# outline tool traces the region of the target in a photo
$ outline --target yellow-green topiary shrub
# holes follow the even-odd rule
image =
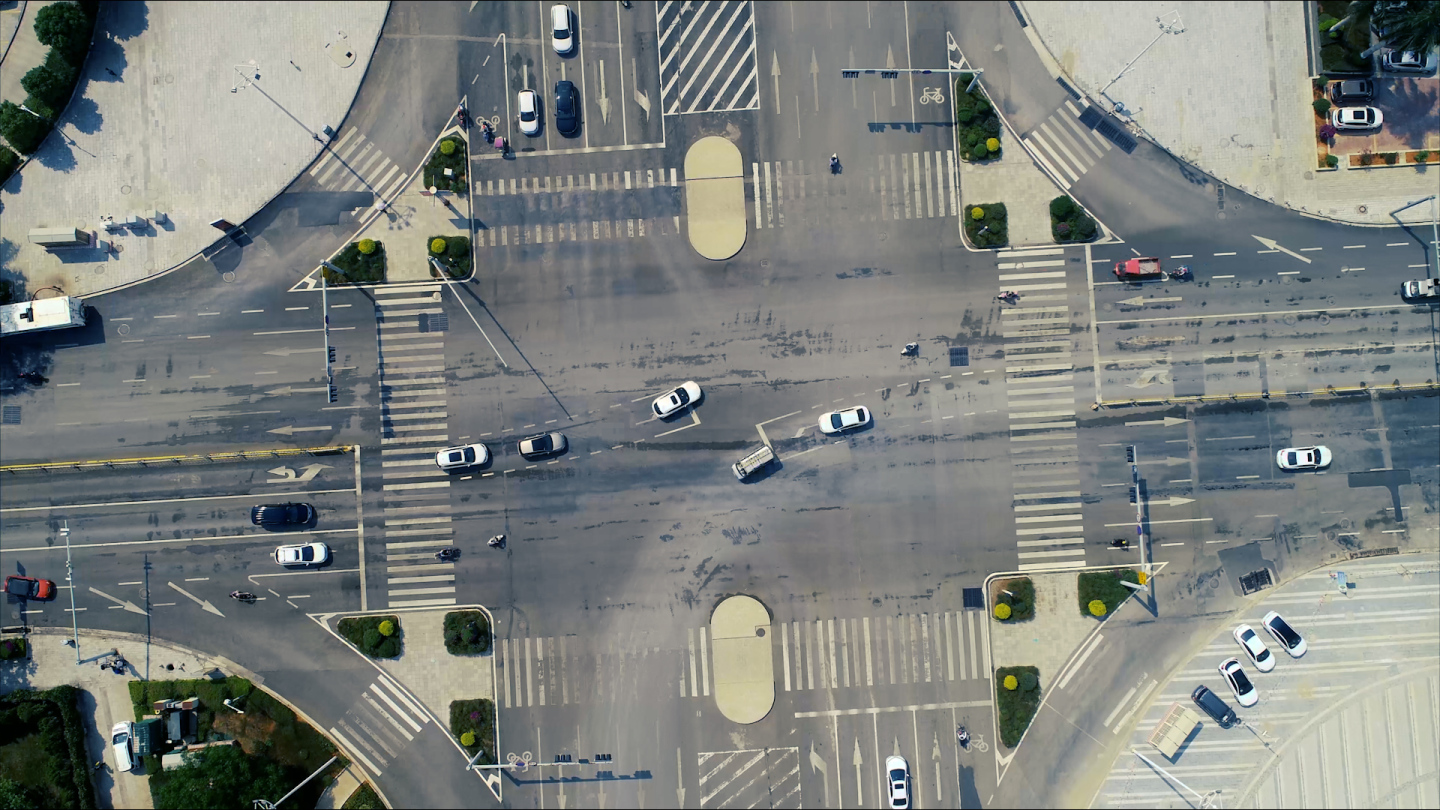
[[[992,137],[986,140],[985,144],[987,149],[991,152],[998,152],[1000,147],[1000,143],[997,138]]]
[[[394,623],[388,620],[385,620],[380,623],[377,628],[381,635],[388,637],[394,634],[395,630]]]
[[[359,241],[357,245],[359,252],[366,255],[370,255],[375,252],[377,245],[376,241],[372,239],[366,238]]]
[[[467,747],[474,747],[476,740],[476,736],[474,732],[467,731],[461,735],[460,740],[463,746]]]
[[[447,139],[447,140],[441,142],[440,147],[440,152],[445,155],[452,155],[456,150],[456,144],[452,141]]]
[[[977,206],[972,208],[971,213],[972,219],[978,221],[983,219],[985,215],[984,208]]]
[[[447,245],[445,240],[441,238],[434,238],[430,243],[430,253],[437,255],[442,255],[445,253]]]
[[[1006,690],[1013,691],[1018,688],[1018,679],[1013,675],[1006,675],[1002,683],[1002,684]]]
[[[1009,619],[1012,614],[1012,611],[1010,605],[1003,603],[998,603],[994,609],[994,614],[997,619],[1003,621]]]
[[[1097,599],[1089,602],[1088,607],[1089,610],[1092,615],[1097,617],[1104,616],[1107,612],[1105,604],[1102,600]]]

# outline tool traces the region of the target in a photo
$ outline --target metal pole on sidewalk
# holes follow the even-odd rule
[[[70,545],[68,523],[68,519],[63,521],[60,531],[65,540],[66,546],[66,566],[67,570],[66,579],[69,586],[71,604],[73,644],[76,651],[76,665],[81,665],[81,658],[78,646],[78,614],[75,608],[75,584],[73,578],[73,570]]]

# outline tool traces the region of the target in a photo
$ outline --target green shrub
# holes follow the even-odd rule
[[[456,144],[451,140],[447,139],[442,141],[439,146],[441,154],[448,156],[453,154],[456,150]]]
[[[1131,589],[1122,584],[1122,580],[1140,585],[1140,578],[1134,570],[1126,568],[1119,568],[1078,574],[1078,595],[1079,607],[1082,615],[1101,616],[1110,614],[1132,594]],[[1096,614],[1094,603],[1099,603],[1100,612]]]
[[[984,207],[976,206],[971,209],[971,219],[978,221],[983,219],[985,215]]]
[[[386,810],[385,806],[369,783],[362,783],[343,804],[341,810]]]
[[[999,139],[992,137],[986,140],[985,145],[986,149],[990,152],[998,152],[1000,147]]]
[[[379,633],[387,638],[393,635],[395,631],[395,624],[389,620],[382,620],[377,628]]]
[[[338,268],[339,273],[326,266],[322,271],[327,284],[364,284],[383,283],[386,278],[387,257],[382,242],[369,239],[363,239],[358,242],[350,244],[331,260],[330,264]],[[364,251],[367,242],[371,248],[371,252]]]
[[[1008,242],[1006,206],[1002,203],[992,203],[972,207],[971,217],[965,220],[965,232],[970,242],[977,247],[996,247],[1004,245]],[[983,215],[981,219],[975,219],[974,208],[982,209]]]
[[[1383,155],[1384,160],[1387,165],[1396,165],[1399,156],[1398,153],[1390,152]]]
[[[985,143],[977,143],[973,148],[971,154],[973,160],[982,160],[989,156],[989,150]]]
[[[341,636],[359,648],[365,654],[373,658],[394,658],[399,656],[403,649],[403,633],[398,617],[394,616],[343,617],[338,624],[337,630]],[[392,634],[388,635],[381,632],[382,623],[390,625]]]
[[[437,236],[429,238],[430,256],[444,268],[445,275],[453,279],[465,278],[469,275],[473,263],[469,236],[457,236],[441,237]],[[431,273],[432,277],[439,276],[432,265]]]
[[[1001,130],[1001,124],[998,117],[993,115],[984,119],[981,127],[985,134],[992,136],[998,136]]]
[[[441,255],[445,254],[447,245],[445,239],[438,237],[430,239],[429,248],[430,253],[436,255]]]
[[[1035,591],[1033,581],[1028,578],[1017,578],[997,583],[996,602],[1009,608],[1013,621],[1025,621],[1034,617]]]
[[[474,747],[476,740],[476,734],[472,731],[467,731],[460,735],[460,741],[463,746],[469,748]]]
[[[1321,13],[1319,17],[1319,29],[1323,32],[1327,32],[1340,21],[1336,18],[1327,14]]]
[[[51,50],[45,62],[29,70],[21,79],[21,86],[28,93],[51,108],[62,108],[70,96],[78,77],[78,70],[59,56],[57,51]]]
[[[457,136],[449,136],[438,144],[424,168],[422,182],[427,189],[431,187],[457,193],[468,192],[466,177],[468,162],[464,141]],[[444,173],[444,169],[451,169],[452,175],[447,177]]]
[[[1018,744],[1039,706],[1041,699],[1038,676],[1038,669],[1032,666],[1015,666],[996,669],[997,685],[996,696],[997,716],[1002,744],[1012,748]]]
[[[490,647],[490,629],[484,613],[480,611],[454,611],[446,614],[443,623],[443,630],[447,651],[454,655],[476,655],[486,653]]]
[[[1331,103],[1327,99],[1321,98],[1313,101],[1312,106],[1317,115],[1324,116],[1327,114],[1331,107]]]
[[[0,184],[6,182],[19,166],[21,161],[20,157],[9,147],[0,144]],[[0,303],[10,303],[7,301],[0,301]]]
[[[26,657],[27,641],[23,638],[12,638],[8,639],[0,640],[0,660],[19,659]]]
[[[85,726],[78,710],[79,690],[72,686],[64,685],[43,691],[17,689],[0,697],[0,760],[6,764],[3,776],[9,783],[0,783],[0,807],[14,807],[13,801],[38,796],[40,800],[19,807],[96,807],[85,741]]]
[[[1430,154],[1429,150],[1420,150],[1415,153],[1414,157],[1415,163],[1424,163],[1428,161]],[[0,174],[4,174],[1,171]]]
[[[979,143],[983,133],[978,129],[967,129],[965,133],[965,143],[967,147],[973,148]]]
[[[288,793],[292,783],[279,763],[259,756],[249,756],[238,746],[215,746],[187,753],[180,767],[150,775],[150,787],[156,810],[203,808],[250,807],[257,800],[273,800]]]
[[[473,756],[479,751],[485,751],[476,764],[497,764],[495,745],[495,708],[493,702],[487,699],[452,701],[449,708],[449,723],[451,732],[467,750],[468,756]],[[466,733],[473,735],[469,744],[464,741]]]
[[[1374,156],[1371,152],[1365,152],[1360,155],[1360,164],[1363,166],[1369,166],[1373,162]]]
[[[1332,154],[1326,156],[1325,160],[1327,167],[1334,168],[1338,166],[1339,160],[1337,156]]]
[[[1073,199],[1066,195],[1062,195],[1053,199],[1050,204],[1050,213],[1052,217],[1063,220],[1068,218],[1076,209]]]
[[[1001,621],[1008,620],[1011,616],[1012,611],[1008,604],[1000,603],[996,603],[994,610],[994,614],[997,619]]]
[[[16,150],[22,154],[31,155],[42,145],[52,128],[52,121],[30,114],[9,100],[0,102],[0,134]],[[35,110],[43,115],[45,111]]]
[[[57,51],[73,65],[80,65],[89,49],[93,20],[78,3],[64,2],[51,4],[35,14],[34,31],[40,43]]]
[[[359,252],[366,255],[370,255],[374,253],[377,247],[377,242],[372,239],[367,238],[359,240],[357,244],[357,248]]]

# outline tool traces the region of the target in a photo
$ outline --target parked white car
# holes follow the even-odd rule
[[[1329,466],[1332,460],[1332,455],[1328,448],[1323,446],[1299,448],[1287,448],[1277,453],[1277,465],[1283,470],[1289,471],[1319,469]]]
[[[1338,107],[1331,110],[1331,124],[1338,130],[1369,130],[1381,127],[1383,123],[1383,114],[1378,108],[1366,106],[1362,107]]]
[[[540,133],[541,125],[541,114],[539,106],[538,94],[532,89],[521,90],[518,96],[518,118],[520,131],[527,136],[535,136]]]
[[[557,54],[568,55],[573,50],[575,40],[573,22],[573,16],[570,8],[564,4],[557,4],[552,6],[552,46]]]
[[[133,736],[133,722],[123,721],[115,724],[112,729],[111,742],[112,752],[114,756],[116,770],[120,772],[127,772],[133,770],[135,763],[131,743]]]
[[[1238,659],[1232,657],[1222,662],[1218,668],[1220,673],[1230,686],[1238,703],[1243,707],[1254,706],[1258,701],[1258,692],[1245,673]]]
[[[1275,659],[1258,635],[1248,624],[1242,624],[1233,629],[1233,635],[1236,641],[1241,645],[1256,668],[1261,672],[1269,672],[1275,668]]]
[[[1301,634],[1295,630],[1282,618],[1278,612],[1271,611],[1262,618],[1262,625],[1268,632],[1292,658],[1299,658],[1303,656],[1309,647]]]

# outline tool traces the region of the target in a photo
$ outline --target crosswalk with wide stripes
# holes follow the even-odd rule
[[[364,691],[342,718],[328,730],[348,754],[352,754],[362,762],[372,777],[379,776],[393,759],[430,723],[430,717],[413,698],[392,679],[382,674]]]
[[[1039,161],[1046,166],[1052,176],[1067,190],[1114,146],[1091,127],[1082,122],[1083,109],[1068,98],[1061,107],[1022,139]]]
[[[678,171],[674,166],[593,173],[495,178],[475,181],[474,195],[488,199],[480,205],[503,205],[504,199],[489,204],[489,198],[519,198],[524,201],[527,219],[538,218],[546,221],[517,224],[505,224],[506,211],[499,207],[486,217],[486,224],[475,233],[477,249],[563,242],[594,241],[676,236],[680,233],[681,217],[678,213],[639,217],[616,217],[616,211],[628,213],[641,209],[654,210],[670,207],[679,212],[678,203],[666,205],[666,199],[680,183]],[[645,205],[631,204],[641,197],[647,198]]]
[[[1083,290],[1084,276],[1066,269],[1065,247],[1004,250],[997,253],[998,291],[1011,290],[1021,294],[1018,305],[1003,305],[1001,313],[1007,401],[1009,414],[1015,522],[1020,570],[1062,567],[1081,567],[1085,564],[1073,358],[1075,334],[1085,326],[1072,324],[1069,286],[1073,283]]]
[[[756,57],[756,37],[753,4],[748,0],[713,0],[709,2],[693,2],[689,0],[664,0],[657,5],[658,48],[661,88],[661,109],[665,115],[756,109],[759,104],[759,75]]]
[[[987,680],[991,671],[982,612],[974,610],[798,620],[775,623],[771,638],[778,685],[788,692],[848,690],[894,685]],[[714,694],[713,639],[707,626],[687,628],[685,646],[676,650],[647,645],[632,649],[603,644],[595,651],[568,636],[497,639],[498,698],[504,708],[566,705],[648,699],[650,686],[666,683],[682,698],[707,698]]]
[[[407,173],[355,128],[351,127],[325,148],[308,173],[321,187],[331,191],[372,191],[378,199],[390,200],[402,188],[408,178]]]
[[[437,561],[434,552],[454,544],[448,474],[435,466],[435,453],[449,444],[444,339],[448,323],[440,297],[444,292],[441,284],[376,287],[374,291],[378,329],[382,432],[381,445],[386,596],[388,608],[447,605],[456,603],[455,563]]]
[[[861,221],[879,221],[940,218],[959,215],[956,159],[953,149],[880,154],[846,165],[841,174],[831,174],[828,158],[753,162],[748,180],[752,190],[752,224],[756,229],[785,227],[788,213],[803,214],[808,204],[854,203],[857,207],[848,215]]]

